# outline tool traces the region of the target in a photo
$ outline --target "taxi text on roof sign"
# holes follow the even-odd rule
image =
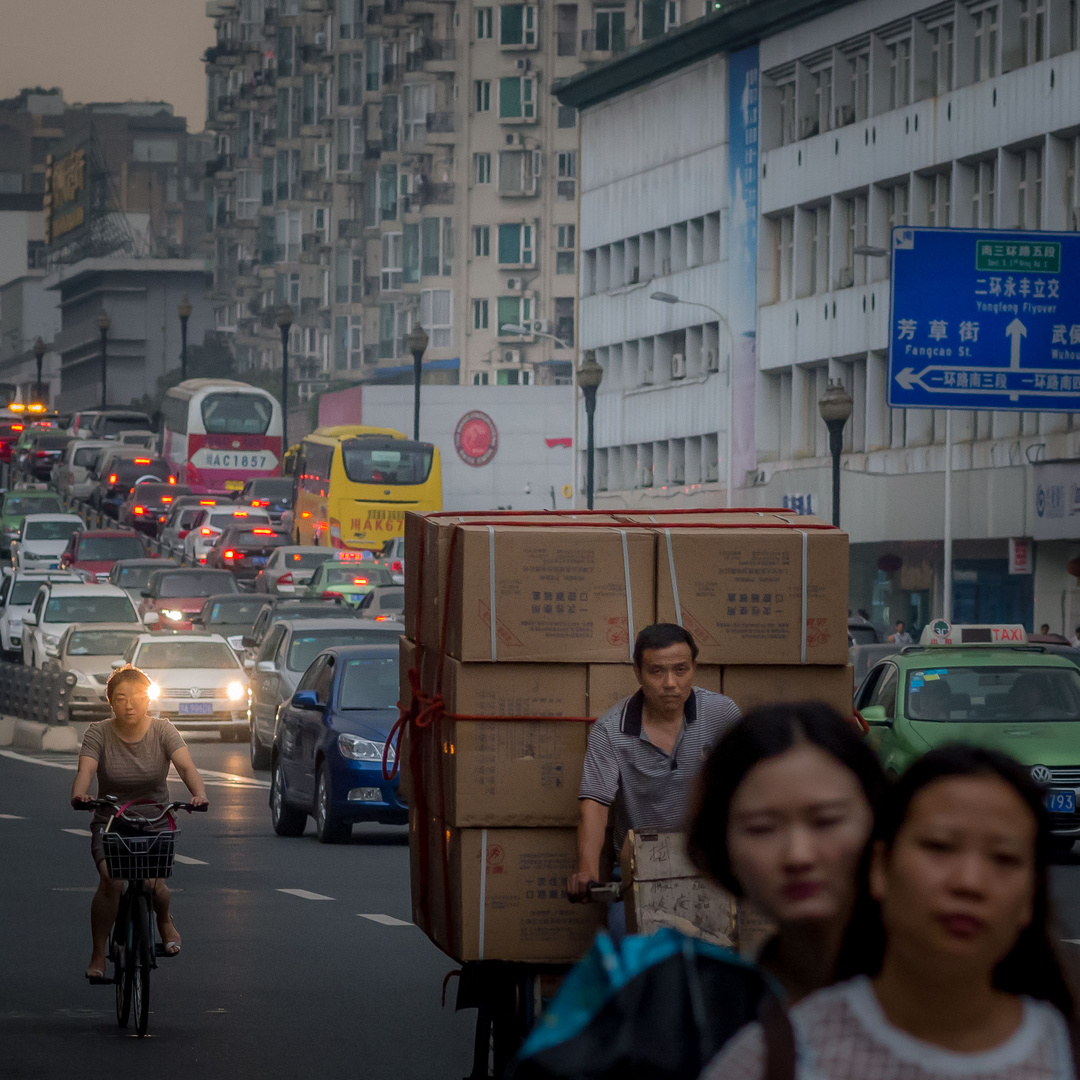
[[[1020,624],[952,624],[943,619],[935,619],[924,627],[920,640],[921,645],[953,646],[958,645],[1009,645],[1026,644],[1027,640],[1026,629]]]

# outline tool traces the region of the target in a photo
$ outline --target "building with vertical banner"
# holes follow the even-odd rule
[[[851,602],[883,627],[900,619],[917,628],[943,609],[946,416],[951,413],[954,620],[1007,621],[1071,633],[1079,622],[1080,522],[1068,509],[1080,495],[1080,425],[1067,396],[1014,398],[1014,379],[1051,378],[1054,390],[1070,386],[1080,365],[1080,316],[1071,307],[1080,277],[1064,246],[1060,263],[995,271],[989,262],[963,297],[944,287],[938,311],[924,311],[906,328],[892,310],[891,249],[894,228],[971,229],[965,273],[976,271],[976,240],[1014,247],[984,258],[1014,258],[1033,232],[1068,233],[1080,228],[1080,149],[1075,102],[1080,89],[1080,15],[1068,0],[966,0],[930,5],[917,0],[801,3],[763,0],[733,5],[556,88],[559,99],[582,110],[580,344],[595,351],[606,372],[597,397],[597,507],[724,504],[730,462],[733,502],[830,514],[831,482],[828,435],[817,405],[830,380],[838,380],[853,399],[844,432],[841,524],[852,534]],[[898,390],[919,380],[934,391],[910,406]],[[962,377],[977,396],[942,394]],[[977,373],[965,357],[977,342],[985,359]],[[741,314],[749,301],[757,313],[748,325]],[[752,55],[757,94],[745,76]],[[745,123],[756,95],[757,125]]]

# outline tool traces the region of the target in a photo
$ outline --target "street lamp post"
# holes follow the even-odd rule
[[[829,380],[827,388],[819,401],[819,412],[828,429],[830,450],[832,458],[832,524],[839,528],[840,520],[840,465],[843,446],[843,429],[853,410],[853,400],[845,388],[841,380]]]
[[[103,408],[107,406],[107,335],[111,325],[111,320],[107,312],[103,310],[97,320],[100,333],[101,363],[101,400]]]
[[[42,338],[39,336],[34,345],[34,353],[36,360],[36,376],[34,400],[41,401],[42,372],[43,358],[46,351],[46,346]]]
[[[594,499],[594,463],[595,459],[594,420],[597,390],[603,378],[603,367],[597,362],[594,350],[586,350],[584,357],[577,370],[577,383],[582,388],[587,420],[586,483],[587,509],[592,510]]]
[[[420,402],[423,356],[429,344],[429,338],[419,321],[412,329],[406,340],[406,345],[413,357],[414,369],[414,440],[419,442],[420,434]]]
[[[288,436],[288,344],[289,334],[294,318],[294,311],[287,305],[283,305],[277,309],[276,322],[280,329],[282,346],[282,384],[281,397],[282,419],[282,454],[281,459],[283,468],[289,447]]]
[[[186,294],[178,306],[178,312],[181,328],[181,381],[187,381],[187,335],[188,321],[194,309]]]
[[[686,301],[671,293],[659,291],[650,294],[651,299],[670,305],[683,304],[702,307],[713,314],[726,329],[730,344],[730,350],[726,373],[727,387],[725,451],[726,467],[725,471],[726,505],[730,509],[733,505],[734,468],[733,463],[733,392],[732,367],[734,348],[734,341],[730,325],[727,319],[716,309],[710,305],[694,301]]]

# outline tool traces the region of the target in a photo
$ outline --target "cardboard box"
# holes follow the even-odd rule
[[[627,662],[636,630],[655,621],[655,538],[650,531],[584,527],[503,528],[465,525],[456,530],[459,539],[450,573],[447,651],[461,661],[540,662]]]
[[[637,692],[639,685],[632,664],[588,664],[588,715],[594,717],[600,716],[625,698]],[[699,665],[695,674],[694,685],[717,693],[721,692],[722,679],[720,666]]]
[[[686,934],[731,947],[737,943],[737,916],[735,900],[728,892],[706,878],[690,863],[685,850],[685,836],[680,833],[645,833],[630,830],[622,862],[627,924],[628,932],[649,934],[663,927],[672,927]]]
[[[505,717],[526,716],[587,717],[586,666],[582,664],[534,664],[491,663],[466,664],[446,656],[443,666],[442,694],[447,713],[455,715]],[[434,692],[438,655],[425,652],[422,668],[424,689],[430,693]]]
[[[414,919],[443,951],[458,961],[495,960],[535,963],[574,963],[584,955],[603,919],[604,905],[570,904],[566,895],[566,879],[576,870],[576,829],[458,829],[434,824],[425,837],[410,830],[410,847],[417,849],[414,865]],[[419,846],[426,839],[438,857],[428,862],[428,881],[419,885]]]
[[[841,665],[847,662],[848,536],[836,529],[755,528],[680,529],[675,527],[659,532],[657,580],[657,621],[676,622],[676,593],[682,622],[695,636],[702,664],[808,664]]]
[[[849,665],[828,666],[820,665],[786,666],[749,665],[723,667],[723,692],[735,702],[744,714],[759,706],[780,703],[808,701],[820,701],[829,705],[845,718],[853,715],[853,668]]]

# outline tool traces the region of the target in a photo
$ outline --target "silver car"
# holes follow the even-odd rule
[[[0,590],[0,651],[6,659],[13,660],[22,656],[22,644],[23,616],[28,613],[42,583],[48,581],[66,582],[76,584],[82,583],[83,579],[73,571],[17,571],[4,577]]]
[[[132,624],[100,624],[76,624],[69,627],[62,636],[58,647],[56,661],[62,671],[74,673],[77,681],[71,696],[70,710],[74,719],[107,719],[112,713],[105,694],[107,682],[114,670],[113,663],[118,657],[123,656],[140,633],[140,628]]]
[[[326,547],[306,546],[287,546],[276,549],[265,566],[254,579],[254,591],[285,596],[301,595],[319,565],[335,557],[335,550]]]
[[[358,619],[303,619],[275,623],[267,634],[254,658],[243,663],[250,673],[249,725],[250,755],[253,768],[268,769],[279,707],[292,697],[299,680],[311,662],[325,648],[348,645],[396,643],[405,629],[402,623]]]
[[[92,469],[101,451],[108,447],[115,447],[115,444],[100,440],[77,438],[66,449],[62,457],[53,470],[53,483],[57,491],[63,496],[73,499],[86,500],[94,484]]]
[[[359,616],[379,621],[400,621],[404,611],[404,585],[378,585],[360,599],[356,609]]]

